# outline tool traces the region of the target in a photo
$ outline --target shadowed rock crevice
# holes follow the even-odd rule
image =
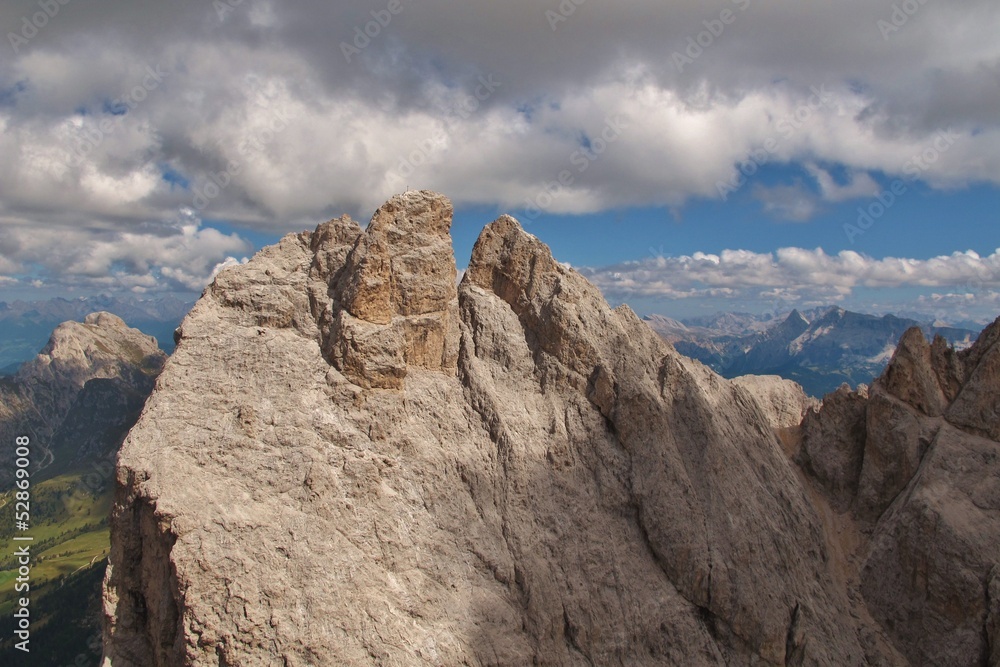
[[[830,497],[835,508],[842,512],[849,508],[857,495],[864,462],[864,448],[868,402],[868,387],[862,386],[854,392],[844,384],[840,389],[824,398],[822,409],[809,410],[803,419],[801,429],[801,445],[796,460],[809,475],[813,477]]]
[[[115,665],[127,667],[176,665],[184,663],[184,638],[181,615],[183,606],[175,572],[172,568],[170,556],[175,540],[169,529],[169,521],[156,516],[154,508],[147,500],[136,498],[127,503],[120,503],[117,516],[113,517],[113,561],[118,565],[109,567],[105,581],[105,600],[114,602],[117,614],[107,620],[117,640]],[[119,493],[134,486],[120,483]]]

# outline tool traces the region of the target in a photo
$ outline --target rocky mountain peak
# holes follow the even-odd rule
[[[810,406],[799,386],[776,378],[729,381],[676,352],[625,306],[611,309],[599,291],[507,215],[484,227],[458,288],[449,235],[452,205],[432,192],[396,196],[378,210],[365,230],[347,217],[326,222],[313,232],[289,235],[242,266],[222,271],[182,324],[178,348],[120,452],[112,524],[112,551],[105,589],[105,651],[112,667],[185,664],[638,664],[906,664],[886,627],[871,618],[866,599],[881,599],[873,587],[859,595],[859,566],[843,539],[865,544],[851,515],[835,519],[816,476],[802,475],[786,451],[794,449],[797,417]],[[869,398],[846,392],[839,418],[862,421],[843,446],[863,437]],[[839,477],[849,506],[870,478],[854,469]],[[824,468],[873,464],[850,451]],[[812,415],[819,426],[830,423],[825,407]],[[810,452],[826,451],[812,429]]]
[[[328,283],[335,277],[335,273],[343,268],[347,254],[362,234],[362,230],[358,223],[346,215],[319,225],[309,238],[310,250],[314,255],[311,269],[317,279]]]
[[[883,390],[924,414],[934,417],[940,416],[946,406],[946,398],[940,385],[937,370],[933,361],[931,347],[920,327],[912,327],[906,331],[900,340],[893,356],[883,374],[875,383],[875,388]]]
[[[339,272],[328,277],[328,302],[322,309],[330,313],[329,323],[321,322],[325,350],[329,359],[341,372],[362,386],[399,388],[410,366],[439,370],[453,374],[456,370],[458,342],[458,315],[457,274],[450,234],[453,209],[447,198],[432,192],[409,192],[391,199],[376,212],[366,230],[357,234]],[[352,226],[339,224],[337,234],[330,235],[334,247],[339,247]],[[329,240],[323,247],[325,253],[331,253]],[[318,230],[317,235],[327,234],[329,230]]]
[[[127,326],[121,318],[106,312],[87,314],[83,322],[69,321],[56,327],[46,345],[34,359],[22,365],[17,374],[0,384],[0,438],[11,443],[15,435],[31,433],[41,451],[33,461],[38,469],[51,465],[56,458],[76,457],[86,448],[94,449],[98,434],[79,427],[82,418],[120,422],[128,418],[127,412],[134,412],[133,421],[152,387],[166,359],[155,339]],[[0,483],[7,482],[14,469],[6,464],[13,453],[12,448],[3,448],[0,458]],[[124,414],[108,416],[116,410]]]
[[[944,415],[948,421],[970,432],[996,441],[1000,439],[1000,383],[1000,317],[981,334],[972,347],[954,354],[945,354],[935,347],[935,370],[947,395],[954,396]]]
[[[975,343],[969,348],[959,351],[953,350],[939,335],[930,344],[918,326],[909,329],[901,339],[895,353],[885,371],[875,384],[875,388],[883,391],[906,404],[921,414],[933,417],[943,416],[957,426],[994,439],[1000,438],[1000,429],[997,425],[995,396],[1000,387],[996,372],[1000,367],[1000,318],[983,331]]]
[[[16,376],[19,381],[29,384],[57,384],[76,389],[82,388],[85,382],[93,378],[124,377],[137,380],[143,375],[156,374],[166,357],[159,349],[155,339],[127,326],[121,318],[105,311],[87,315],[82,323],[72,321],[61,324],[53,332],[48,343],[33,360],[23,365]]]
[[[809,321],[804,318],[798,310],[793,310],[783,322],[773,331],[772,335],[783,338],[794,338],[806,331],[809,327]]]
[[[430,192],[409,192],[391,199],[376,212],[366,230],[358,238],[347,259],[343,281],[338,287],[341,306],[355,317],[368,322],[385,325],[391,323],[394,317],[416,317],[446,311],[457,303],[456,272],[450,234],[453,209],[447,198]]]
[[[560,268],[553,258],[549,249],[534,236],[524,231],[516,220],[508,215],[504,215],[485,227],[474,246],[469,265],[463,280],[465,284],[476,285],[498,295],[517,312],[521,312],[542,291],[551,292]]]
[[[1000,318],[999,318],[986,327],[971,347],[961,352],[965,365],[972,367],[978,366],[984,357],[991,351],[995,349],[1000,341]]]

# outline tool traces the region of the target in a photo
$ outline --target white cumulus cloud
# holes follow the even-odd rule
[[[616,297],[640,296],[673,299],[715,297],[724,293],[733,298],[823,301],[844,299],[860,288],[938,288],[957,287],[972,291],[1000,288],[1000,250],[984,258],[971,250],[927,259],[893,258],[875,259],[850,250],[831,255],[821,249],[780,248],[775,253],[758,253],[745,250],[726,250],[716,255],[698,253],[676,257],[658,257],[601,268],[583,269],[584,274],[606,293]]]

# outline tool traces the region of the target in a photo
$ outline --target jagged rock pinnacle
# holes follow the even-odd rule
[[[410,365],[455,373],[458,343],[458,300],[456,286],[456,269],[450,235],[453,208],[448,198],[423,190],[395,196],[376,212],[366,230],[359,235],[347,257],[345,266],[331,292],[331,300],[341,307],[327,335],[326,351],[335,366],[362,386],[399,388]]]

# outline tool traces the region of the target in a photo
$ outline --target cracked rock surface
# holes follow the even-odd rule
[[[346,216],[281,240],[244,265],[223,270],[182,324],[178,346],[120,454],[105,597],[105,663],[118,667],[165,665],[904,665],[915,653],[896,643],[903,621],[890,621],[869,572],[884,571],[906,588],[910,570],[879,555],[880,541],[917,543],[945,523],[901,520],[871,537],[860,533],[861,520],[834,508],[822,483],[794,463],[781,436],[809,406],[801,391],[775,378],[731,383],[673,350],[626,307],[611,309],[597,290],[506,215],[484,228],[459,286],[450,241],[451,203],[433,192],[408,192],[385,203],[365,230]],[[910,465],[868,471],[847,442],[826,471],[844,505],[871,486],[876,508]],[[946,407],[932,385],[932,374],[920,374],[925,404],[978,430],[968,463],[988,456],[988,401],[974,392]],[[928,577],[928,591],[992,591],[980,597],[996,637],[1000,576],[977,566],[945,582]],[[993,503],[988,471],[981,464],[973,504]],[[923,456],[959,447],[938,434]],[[942,484],[971,471],[948,468],[942,455]],[[952,532],[973,543],[977,525],[954,526]],[[870,542],[874,554],[864,563],[864,596],[859,553]],[[945,500],[934,490],[915,510]],[[839,460],[860,468],[837,476]]]

